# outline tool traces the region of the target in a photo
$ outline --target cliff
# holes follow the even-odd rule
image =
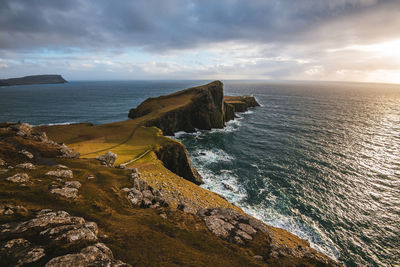
[[[30,76],[26,76],[18,78],[2,79],[0,81],[0,86],[24,85],[39,84],[50,84],[67,83],[67,81],[60,75],[34,75]]]
[[[206,110],[197,124],[209,127],[223,123],[232,117],[240,104],[224,101],[221,94],[222,84],[214,83],[200,88],[176,93],[175,97],[161,97],[158,103],[162,109],[139,109],[146,114],[135,119],[102,125],[80,124],[32,127],[24,123],[0,123],[0,265],[5,266],[23,265],[30,266],[140,266],[340,266],[335,261],[310,247],[309,243],[284,230],[269,226],[248,215],[219,195],[199,187],[197,178],[192,175],[198,173],[191,164],[184,145],[163,135],[159,128],[144,126],[150,121],[157,121],[157,116],[181,108],[199,112],[188,104],[198,98],[213,101],[210,105],[203,103],[195,105]],[[254,104],[250,98],[230,100]],[[174,122],[174,130],[182,127],[181,122]]]
[[[259,105],[253,96],[237,97],[224,97],[223,83],[219,81],[215,81],[205,85],[184,90],[168,95],[155,98],[150,98],[146,100],[137,107],[130,110],[128,117],[134,119],[142,117],[146,119],[145,126],[155,126],[159,128],[167,135],[172,135],[176,132],[180,131],[193,132],[197,129],[209,130],[212,128],[223,128],[227,121],[234,119],[234,113],[245,111],[250,107],[254,107]]]

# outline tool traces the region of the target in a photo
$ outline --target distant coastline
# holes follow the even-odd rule
[[[0,80],[0,86],[24,85],[41,84],[52,84],[67,83],[67,81],[60,75],[32,75],[30,76],[26,76],[17,78],[1,79]]]

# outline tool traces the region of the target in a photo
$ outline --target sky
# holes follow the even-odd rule
[[[0,0],[0,79],[35,74],[61,74],[68,80],[135,80],[158,79],[201,79],[290,80],[314,80],[400,83],[400,1],[396,0],[253,0],[131,0]]]

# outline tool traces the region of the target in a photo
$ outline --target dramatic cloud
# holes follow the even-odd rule
[[[11,76],[41,72],[59,72],[76,79],[114,78],[119,79],[157,78],[286,79],[364,80],[395,81],[400,69],[400,54],[394,45],[400,38],[400,4],[397,0],[334,0],[330,1],[310,0],[295,1],[287,0],[264,1],[214,0],[191,1],[183,0],[138,0],[134,1],[78,0],[61,1],[49,0],[0,0],[0,76]],[[391,52],[379,49],[389,45]]]

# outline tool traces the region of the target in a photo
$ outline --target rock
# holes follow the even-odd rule
[[[35,165],[34,165],[31,163],[23,163],[16,165],[15,168],[19,168],[23,169],[32,170],[36,169]]]
[[[74,188],[79,189],[81,187],[81,183],[77,181],[68,181],[64,183],[65,185],[65,187]]]
[[[17,123],[10,126],[11,129],[16,132],[16,135],[24,137],[30,136],[32,131],[32,127],[29,124],[25,123]]]
[[[67,158],[78,158],[80,155],[80,153],[74,153],[72,149],[68,148],[65,144],[63,144],[59,146],[59,152],[62,154],[58,157]]]
[[[121,191],[126,192],[128,200],[130,201],[132,205],[144,208],[154,208],[165,207],[169,206],[169,202],[163,195],[160,191],[149,186],[144,179],[138,178],[139,174],[137,170],[132,172],[132,180],[133,188],[122,188]]]
[[[112,151],[108,151],[106,154],[96,157],[96,159],[100,161],[102,165],[104,165],[108,167],[112,167],[114,164],[116,160],[117,156],[116,154],[111,152]]]
[[[61,256],[54,258],[48,262],[45,266],[48,267],[71,266],[80,266],[84,267],[89,266],[121,266],[127,267],[132,265],[130,265],[114,259],[113,255],[110,249],[102,243],[97,243],[81,250],[80,253],[74,254],[69,254]]]
[[[14,214],[14,211],[10,209],[6,209],[3,214],[6,215],[10,215]]]
[[[7,181],[15,183],[24,183],[29,181],[29,176],[25,173],[18,173],[10,177],[6,178]]]
[[[72,171],[68,169],[69,170],[63,169],[58,169],[56,170],[47,172],[46,175],[48,176],[52,176],[60,178],[64,178],[71,179],[73,178],[73,173]]]
[[[223,239],[234,243],[241,244],[245,244],[245,242],[252,240],[257,231],[249,222],[256,221],[253,217],[243,215],[231,209],[220,207],[222,208],[205,209],[199,210],[197,214],[205,223],[208,229],[213,233]],[[257,224],[253,222],[253,226]],[[257,230],[261,227],[257,226]]]
[[[70,216],[67,212],[63,211],[55,212],[47,209],[36,213],[35,217],[27,221],[16,223],[0,225],[0,234],[1,240],[6,240],[0,247],[0,263],[5,263],[9,266],[18,266],[26,264],[32,264],[36,266],[41,259],[46,256],[51,259],[45,266],[130,266],[114,258],[112,252],[104,243],[98,243],[98,232],[97,225],[93,222],[86,222],[83,218]],[[54,253],[54,246],[57,246],[56,257],[51,260],[52,254],[45,255],[45,252]],[[72,249],[77,249],[81,249],[79,253],[75,254],[67,254]],[[14,237],[23,233],[28,233],[26,238]]]
[[[0,252],[0,258],[7,258],[9,262],[16,262],[17,266],[20,266],[26,264],[33,263],[37,261],[45,256],[45,250],[41,247],[32,246],[32,245],[29,241],[22,238],[13,239],[8,241],[1,247]]]
[[[64,188],[58,188],[52,189],[51,188],[50,193],[54,194],[70,199],[76,199],[78,196],[78,189],[74,188],[66,187],[62,187]]]
[[[94,175],[88,175],[87,180],[91,180],[96,178],[95,177]]]
[[[0,167],[5,167],[6,166],[6,162],[2,159],[0,159]]]
[[[0,234],[1,240],[7,240],[0,245],[0,263],[10,266],[18,266],[26,264],[38,265],[40,261],[46,256],[51,259],[47,262],[46,266],[130,266],[118,260],[114,259],[112,251],[104,244],[98,242],[98,231],[96,223],[92,222],[86,222],[83,218],[70,216],[67,212],[63,211],[53,212],[52,210],[46,209],[36,213],[36,216],[32,219],[20,222],[0,225]],[[80,248],[80,252],[75,254],[68,254],[71,249],[75,250]],[[54,253],[54,246],[57,246],[56,255],[45,255],[45,252]],[[25,238],[15,237],[24,233],[26,237]]]
[[[162,161],[164,166],[171,171],[187,180],[199,185],[204,183],[202,177],[192,165],[190,158],[188,154],[187,150],[184,145],[178,142],[168,142],[168,143],[160,147],[156,152],[157,157]]]
[[[26,156],[27,158],[32,159],[34,158],[34,155],[31,153],[25,150],[21,150],[19,153]]]

